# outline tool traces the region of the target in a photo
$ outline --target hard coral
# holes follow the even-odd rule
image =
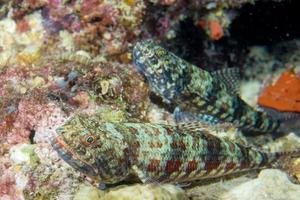
[[[103,0],[94,0],[90,1],[88,0],[84,0],[82,4],[81,11],[81,15],[83,20],[87,22],[98,23],[102,25],[98,28],[104,28],[105,30],[105,26],[113,25],[116,24],[115,18],[117,14],[117,10],[115,10],[112,6],[105,4]]]
[[[292,70],[287,70],[286,72],[282,73],[278,80],[277,80],[275,84],[267,86],[261,94],[258,99],[258,103],[259,105],[275,109],[280,111],[291,112],[300,112],[300,77]]]
[[[137,117],[145,118],[145,112],[147,109],[149,103],[148,94],[149,90],[146,84],[142,80],[139,74],[132,69],[127,65],[121,65],[115,62],[105,63],[100,67],[96,67],[93,74],[88,73],[94,77],[90,77],[92,91],[96,96],[96,100],[102,103],[110,104],[125,110],[129,112],[132,116]]]
[[[22,63],[31,64],[39,59],[41,55],[40,49],[43,43],[42,39],[44,35],[42,28],[41,22],[41,18],[40,13],[36,12],[35,13],[28,15],[21,19],[15,21],[10,18],[6,18],[0,21],[0,44],[1,48],[0,53],[0,69],[4,67],[13,63]]]
[[[61,29],[65,29],[69,31],[70,32],[76,32],[80,31],[82,25],[78,16],[70,11],[69,11],[68,7],[53,7],[47,6],[42,9],[42,15],[44,19],[43,24],[44,27],[46,31],[50,34],[59,32]]]
[[[94,0],[92,1],[84,1],[80,7],[80,15],[83,26],[83,31],[81,31],[79,35],[75,36],[75,45],[77,49],[82,49],[94,55],[102,55],[109,58],[118,56],[128,52],[128,48],[136,38],[140,32],[140,28],[137,26],[142,22],[143,12],[145,6],[143,0],[136,0],[134,3],[126,1],[127,2],[122,1],[122,2],[114,0],[113,1],[99,0]]]

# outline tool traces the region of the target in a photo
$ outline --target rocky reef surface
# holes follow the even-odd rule
[[[55,129],[59,127],[71,117],[81,112],[91,116],[97,114],[103,121],[133,121],[174,124],[173,114],[153,97],[148,85],[132,63],[131,51],[136,41],[150,39],[155,40],[190,62],[210,71],[233,66],[241,68],[242,76],[240,94],[245,101],[260,110],[257,100],[264,89],[271,84],[275,84],[283,72],[293,69],[297,80],[299,80],[300,64],[299,60],[300,48],[300,37],[265,45],[257,44],[245,45],[231,36],[231,25],[239,15],[240,9],[246,6],[253,6],[262,1],[246,0],[121,0],[77,0],[73,1],[51,0],[0,0],[0,183],[0,200],[43,199],[202,199],[274,199],[288,199],[293,200],[300,196],[300,158],[289,159],[282,170],[265,170],[248,173],[237,176],[205,181],[187,186],[175,185],[120,185],[105,192],[92,185],[90,180],[71,167],[60,158],[49,143],[49,139],[56,135]],[[250,146],[272,151],[288,151],[300,148],[299,117],[287,115],[286,130],[283,135],[268,135],[253,137],[246,136],[240,130],[234,129],[230,135],[220,135]],[[299,89],[289,95],[287,101],[299,107]],[[272,1],[272,5],[288,4],[290,1]],[[271,108],[276,110],[277,103],[273,103]],[[292,110],[294,115],[300,110]],[[280,90],[277,95],[282,95]]]

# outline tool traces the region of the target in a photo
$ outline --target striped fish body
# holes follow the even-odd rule
[[[220,73],[211,73],[201,69],[189,63],[150,41],[144,41],[136,44],[133,50],[133,55],[135,64],[139,72],[146,77],[153,92],[167,103],[173,104],[177,106],[183,111],[192,113],[195,115],[204,114],[215,118],[221,121],[233,123],[238,127],[247,130],[259,132],[263,133],[275,131],[279,126],[279,122],[273,120],[264,113],[254,109],[243,101],[237,94],[234,87],[234,83],[228,84],[231,81]]]
[[[208,129],[192,128],[188,125],[181,125],[180,127],[146,123],[118,123],[100,122],[96,119],[84,117],[75,117],[56,131],[60,134],[51,141],[54,148],[65,161],[75,168],[94,179],[106,184],[115,184],[121,181],[126,181],[133,177],[137,177],[140,181],[145,182],[152,181],[173,183],[190,181],[220,176],[241,171],[269,166],[280,154],[269,154],[244,147],[236,143],[210,135]]]

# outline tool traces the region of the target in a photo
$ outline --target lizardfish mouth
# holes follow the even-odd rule
[[[139,42],[137,42],[134,47],[132,52],[133,58],[134,61],[136,65],[141,64],[140,61],[140,59],[142,55],[141,47],[141,43]]]
[[[77,170],[89,176],[94,177],[98,175],[97,170],[90,165],[85,161],[83,160],[77,155],[72,151],[70,149],[66,143],[64,142],[62,137],[60,136],[51,139],[51,144],[53,148],[59,155],[59,156],[71,166]]]
[[[134,47],[132,52],[133,58],[133,60],[138,69],[138,70],[142,70],[138,68],[146,67],[144,65],[146,64],[147,60],[151,54],[153,54],[151,48],[152,50],[151,46],[153,46],[152,42],[151,40],[147,40],[145,41],[141,41],[136,43]]]

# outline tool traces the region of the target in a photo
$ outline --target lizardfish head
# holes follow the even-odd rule
[[[164,101],[168,102],[172,101],[172,97],[173,98],[180,93],[184,86],[184,84],[187,80],[188,74],[184,73],[185,67],[186,62],[157,44],[150,40],[145,41],[137,42],[133,50],[133,60],[135,64],[137,69],[147,80],[153,92],[162,97]]]
[[[165,63],[163,63],[164,59],[169,56],[169,52],[167,50],[160,46],[155,44],[152,40],[145,40],[147,41],[143,41],[137,42],[133,49],[133,59],[135,64],[137,68],[140,73],[145,75],[148,79],[149,76],[158,75],[157,73],[158,71],[162,71],[163,73],[165,66],[166,68]]]
[[[52,139],[51,143],[54,149],[57,151],[61,158],[74,168],[78,170],[93,179],[109,184],[118,182],[124,179],[128,175],[129,167],[128,160],[126,160],[127,155],[125,155],[128,150],[123,151],[124,147],[122,140],[113,137],[107,130],[105,123],[98,122],[97,118],[91,118],[85,115],[81,115],[73,118],[56,130],[58,136]]]

